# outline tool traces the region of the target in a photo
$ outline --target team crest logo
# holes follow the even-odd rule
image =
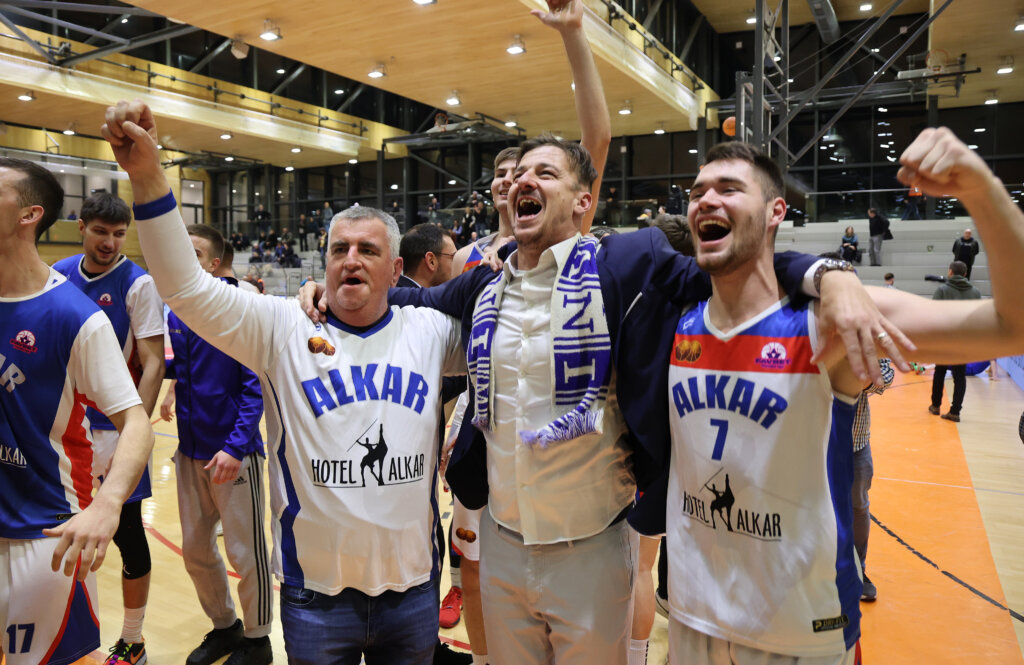
[[[102,306],[109,306],[113,304],[112,296],[108,293],[103,293],[96,302]]]
[[[684,362],[694,362],[700,358],[702,351],[701,344],[696,340],[691,340],[683,339],[676,344],[674,348],[674,353],[676,360]]]
[[[333,356],[337,350],[327,340],[319,336],[310,337],[307,344],[310,352],[314,354],[323,353],[327,356]]]
[[[10,342],[14,347],[23,352],[28,353],[33,353],[37,351],[36,338],[34,334],[28,330],[22,330]]]
[[[788,366],[791,362],[787,357],[786,349],[781,343],[772,341],[766,344],[761,351],[761,357],[754,361],[764,369],[783,369]]]

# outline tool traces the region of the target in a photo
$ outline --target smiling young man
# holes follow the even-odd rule
[[[146,412],[152,414],[165,372],[163,304],[149,275],[120,252],[132,217],[128,204],[109,192],[97,192],[88,197],[82,205],[79,227],[83,240],[83,253],[58,261],[53,267],[98,304],[111,321],[121,345],[124,359],[134,378]],[[105,665],[115,665],[122,661],[137,665],[146,661],[142,629],[149,592],[151,563],[149,548],[141,518],[141,500],[152,496],[149,470],[147,466],[137,487],[124,506],[119,527],[114,539],[123,559],[122,580],[124,622],[120,638],[111,650]],[[114,426],[104,414],[90,408],[89,417],[96,449],[93,472],[101,480],[110,462],[119,435]]]
[[[368,207],[354,207],[337,214],[331,223],[326,277],[329,314],[324,324],[310,322],[295,301],[254,296],[216,280],[200,267],[158,159],[156,126],[149,108],[139,101],[109,107],[103,132],[133,185],[140,242],[157,285],[173,311],[199,336],[256,372],[262,384],[266,413],[274,543],[273,568],[281,583],[281,620],[290,663],[357,663],[361,653],[369,665],[389,663],[431,663],[437,638],[438,545],[434,534],[439,516],[436,499],[437,435],[442,375],[464,372],[456,321],[433,310],[389,307],[386,294],[402,272],[397,225],[389,215]],[[377,465],[377,476],[360,478],[360,468]]]
[[[672,450],[667,510],[670,563],[670,661],[692,665],[744,665],[769,662],[785,665],[845,665],[859,662],[861,571],[855,552],[852,524],[852,426],[856,399],[864,384],[836,349],[825,352],[817,308],[785,298],[772,268],[775,233],[786,212],[782,176],[774,161],[744,143],[729,143],[713,147],[690,192],[689,221],[696,243],[698,264],[712,275],[713,297],[679,316],[672,348],[659,350],[670,364],[668,386]],[[901,157],[900,181],[934,195],[942,192],[959,196],[992,240],[993,300],[938,303],[891,289],[868,289],[885,316],[914,341],[913,357],[948,362],[1019,353],[1024,346],[1024,308],[1020,305],[1024,279],[1024,217],[982,160],[946,129],[924,131]],[[732,517],[715,521],[716,510]]]

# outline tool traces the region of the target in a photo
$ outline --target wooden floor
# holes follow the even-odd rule
[[[969,377],[962,423],[954,424],[928,414],[931,374],[898,376],[892,389],[872,399],[875,475],[871,495],[873,524],[868,559],[868,573],[878,588],[878,602],[862,605],[864,612],[862,644],[865,664],[953,664],[1024,665],[1024,473],[1024,448],[1017,436],[1017,423],[1024,405],[1024,393],[1006,375]],[[174,425],[160,422],[154,454],[154,498],[143,503],[153,560],[153,584],[145,626],[148,656],[155,665],[180,664],[211,627],[203,614],[181,560],[172,455],[177,443]],[[118,553],[114,552],[99,573],[100,613],[103,646],[108,648],[119,636],[121,617]],[[667,623],[658,616],[651,638],[649,664],[665,663]],[[443,639],[464,648],[467,637],[462,624],[441,633]],[[286,661],[279,623],[275,623],[272,639],[278,663]],[[101,663],[105,653],[96,652],[82,663]],[[450,511],[450,494],[442,497],[442,510]]]

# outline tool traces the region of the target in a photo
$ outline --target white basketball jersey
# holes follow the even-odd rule
[[[673,445],[667,516],[671,613],[674,619],[708,635],[767,651],[794,656],[820,656],[843,653],[858,640],[860,580],[852,540],[852,448],[849,430],[852,426],[853,402],[835,397],[823,367],[809,363],[817,344],[814,317],[808,308],[793,309],[785,299],[729,333],[718,331],[709,321],[706,302],[681,316],[671,357],[668,394]],[[833,428],[847,427],[846,436],[834,437]]]

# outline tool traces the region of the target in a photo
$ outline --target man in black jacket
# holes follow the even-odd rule
[[[966,388],[966,365],[937,365],[934,371],[931,402],[928,411],[934,415],[939,415],[947,369],[952,373],[954,386],[950,410],[940,417],[955,422],[960,422],[960,413]],[[933,300],[976,300],[982,298],[979,290],[971,284],[966,276],[970,269],[964,262],[957,260],[950,263],[947,281],[940,285],[933,295]],[[972,240],[976,247],[978,241]],[[970,230],[964,232],[969,236]]]
[[[954,261],[959,261],[964,263],[966,267],[965,279],[970,280],[974,259],[980,250],[980,246],[977,240],[973,238],[971,229],[965,229],[962,237],[957,239],[954,243],[952,251],[954,256]]]
[[[868,212],[869,222],[870,248],[870,262],[872,266],[881,266],[881,253],[882,243],[890,227],[890,223],[888,219],[874,208],[869,208]]]

